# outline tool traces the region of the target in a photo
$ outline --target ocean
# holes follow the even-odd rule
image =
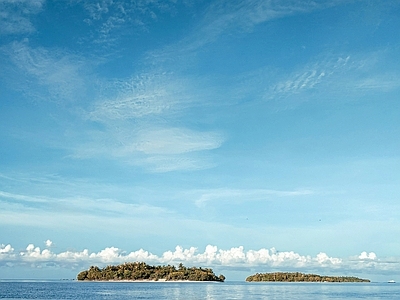
[[[230,299],[320,299],[400,299],[400,284],[378,283],[253,283],[228,281],[223,283],[207,282],[96,282],[60,281],[23,281],[1,280],[0,285],[0,299],[118,299],[122,300],[127,299]]]

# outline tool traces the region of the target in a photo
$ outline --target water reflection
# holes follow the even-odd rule
[[[212,300],[227,299],[237,300],[246,299],[319,299],[325,300],[332,299],[400,299],[400,285],[390,285],[386,283],[297,283],[256,283],[236,282],[214,283],[200,283],[187,282],[183,283],[161,282],[144,283],[135,282],[21,282],[0,282],[0,298],[5,299],[105,299],[110,300],[117,299],[121,300],[130,299],[187,299],[191,300],[202,299]]]

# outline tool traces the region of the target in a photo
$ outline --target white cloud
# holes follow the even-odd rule
[[[150,53],[149,57],[151,60],[156,59],[163,61],[195,53],[200,48],[215,41],[228,30],[231,32],[238,31],[250,31],[258,24],[286,16],[298,14],[309,13],[316,10],[323,9],[336,5],[342,2],[341,0],[331,0],[315,2],[315,1],[295,1],[291,0],[279,1],[250,0],[246,1],[235,1],[226,0],[213,3],[205,10],[203,19],[193,33],[179,42],[164,48],[163,50]]]
[[[156,255],[142,249],[128,253],[116,247],[108,247],[98,252],[91,252],[86,249],[82,251],[68,251],[55,253],[47,249],[42,250],[31,243],[24,250],[18,253],[9,245],[1,245],[0,246],[0,266],[7,266],[11,264],[16,266],[28,263],[32,266],[36,266],[50,263],[67,268],[86,267],[93,264],[105,265],[123,263],[129,261],[142,261],[154,264],[175,264],[182,263],[189,265],[218,267],[219,269],[242,268],[263,269],[275,269],[304,271],[308,270],[333,271],[346,273],[350,271],[357,272],[366,272],[373,267],[375,273],[383,273],[397,270],[400,265],[400,259],[391,260],[379,259],[371,252],[368,256],[374,257],[365,262],[365,251],[357,258],[342,258],[332,257],[322,252],[313,257],[309,255],[302,255],[293,251],[280,252],[273,249],[245,250],[243,246],[235,247],[224,250],[212,245],[207,245],[204,252],[200,252],[194,246],[186,249],[178,245],[173,251],[166,251],[160,255]]]
[[[377,259],[377,257],[375,253],[373,252],[368,253],[364,251],[365,252],[362,252],[358,258],[362,260],[373,260]]]
[[[28,203],[28,202],[35,203],[43,203],[47,202],[46,199],[39,197],[35,197],[18,194],[10,193],[2,191],[0,191],[0,199],[3,198],[7,198],[23,202]]]
[[[152,70],[148,72],[143,72],[124,79],[115,79],[108,82],[100,82],[101,95],[88,110],[84,118],[106,124],[114,125],[117,122],[129,121],[142,122],[148,121],[151,117],[151,123],[162,123],[175,120],[184,111],[193,107],[206,105],[210,102],[205,101],[204,91],[199,91],[197,79],[193,80],[187,77],[183,77],[175,74],[162,71]]]
[[[124,30],[128,25],[130,31],[133,26],[137,31],[140,30],[145,31],[148,23],[154,22],[157,18],[158,14],[168,13],[172,13],[176,5],[175,1],[152,0],[152,1],[145,0],[131,1],[109,0],[94,1],[88,0],[73,0],[74,2],[83,3],[83,6],[89,17],[84,20],[87,24],[100,28],[97,30],[95,42],[105,44],[103,43],[110,44],[114,43],[118,34],[125,31]]]
[[[363,53],[365,52],[352,53],[352,56],[337,61],[336,67],[331,74],[333,75],[330,82],[331,88],[343,91],[348,95],[356,93],[362,95],[376,91],[381,92],[387,92],[400,88],[400,75],[398,71],[398,65],[396,64],[397,50],[394,48],[383,48],[385,49]]]
[[[199,191],[195,191],[195,194],[201,194],[196,196],[195,204],[200,207],[205,206],[208,202],[223,201],[227,201],[231,202],[238,201],[258,201],[262,200],[271,199],[271,197],[296,197],[313,194],[314,192],[310,190],[302,190],[286,191],[263,189],[228,189],[218,189]]]
[[[208,168],[214,165],[208,151],[219,148],[225,139],[222,133],[210,131],[203,132],[176,127],[171,127],[166,124],[163,128],[159,127],[143,128],[139,127],[135,128],[130,125],[124,128],[108,126],[105,131],[95,131],[83,133],[81,136],[76,137],[76,133],[70,137],[75,141],[82,140],[82,142],[70,149],[73,153],[72,157],[80,159],[90,157],[103,157],[116,159],[126,164],[143,167],[144,169],[155,172],[165,172],[179,170],[194,170]]]
[[[388,49],[384,49],[387,51],[380,51],[365,53],[360,52],[349,55],[339,55],[334,57],[330,54],[325,57],[305,65],[301,67],[296,71],[271,86],[264,95],[264,100],[281,99],[293,96],[296,96],[296,102],[303,98],[299,97],[300,93],[308,96],[303,99],[309,99],[310,91],[317,92],[318,98],[325,98],[327,94],[330,97],[342,95],[339,99],[352,99],[355,97],[363,97],[365,94],[373,92],[387,92],[400,88],[400,75],[397,70],[397,65],[393,65],[394,50]]]
[[[316,257],[317,262],[321,264],[322,265],[334,265],[339,264],[343,261],[342,260],[338,258],[334,258],[330,257],[325,253],[320,252]]]
[[[310,65],[306,65],[303,69],[293,74],[289,75],[289,78],[278,83],[273,85],[267,96],[269,98],[284,97],[306,91],[312,89],[335,73],[342,71],[345,66],[349,63],[350,57],[350,56],[329,59],[326,61],[323,60]]]
[[[107,84],[102,84],[106,99],[97,101],[92,109],[88,114],[88,119],[104,122],[111,120],[117,120],[134,119],[154,115],[159,115],[178,108],[176,106],[185,101],[185,90],[184,83],[179,80],[175,79],[170,75],[165,73],[156,73],[144,74],[138,75],[129,79],[121,81],[117,81]]]
[[[102,100],[96,101],[83,118],[104,124],[102,130],[79,133],[74,131],[70,138],[75,141],[82,140],[82,142],[72,149],[74,158],[99,157],[103,156],[121,160],[125,163],[142,167],[152,172],[165,172],[179,170],[195,170],[208,168],[214,165],[204,153],[209,150],[219,148],[225,140],[223,134],[213,131],[198,131],[182,127],[174,126],[186,110],[192,109],[198,105],[209,105],[200,101],[202,97],[197,94],[197,90],[189,80],[180,78],[174,75],[161,72],[142,73],[126,80],[118,80],[102,86]]]
[[[367,92],[369,91],[378,90],[385,92],[400,88],[400,75],[396,73],[392,73],[388,72],[387,74],[379,74],[374,76],[369,74],[364,78],[356,80],[354,83],[354,88],[360,90]]]
[[[238,1],[221,1],[210,6],[206,14],[205,20],[213,19],[215,21],[208,24],[208,30],[220,33],[229,28],[235,26],[240,26],[246,28],[250,28],[260,23],[281,17],[298,13],[303,13],[310,12],[316,9],[326,8],[326,3],[318,4],[314,2],[282,1],[273,1],[251,0],[246,2]]]
[[[235,87],[232,97],[248,99],[252,101],[262,101],[273,110],[289,109],[295,107],[304,102],[318,101],[338,101],[361,100],[372,95],[379,98],[379,93],[392,92],[400,87],[400,76],[397,65],[392,63],[395,56],[393,49],[385,49],[385,51],[365,52],[353,52],[336,54],[328,53],[322,53],[310,62],[295,67],[293,72],[288,74],[284,71],[278,69],[272,70],[266,67],[240,75],[235,80]]]
[[[15,82],[11,82],[12,87],[21,91],[30,98],[57,101],[75,101],[81,97],[85,90],[85,81],[82,75],[87,68],[79,57],[65,53],[57,49],[31,48],[27,39],[22,42],[14,42],[1,48],[0,51],[6,54],[9,58],[12,64],[10,67],[9,74],[15,74]],[[24,84],[21,84],[21,78],[26,78],[30,80],[25,80]],[[6,79],[13,80],[13,75]]]
[[[191,130],[178,128],[160,128],[162,129],[140,131],[134,144],[126,149],[129,153],[132,150],[142,152],[148,154],[178,154],[197,151],[210,150],[220,147],[223,139],[221,135],[211,132],[196,132]]]
[[[104,217],[106,217],[112,222],[124,224],[129,223],[133,226],[138,226],[137,222],[148,222],[144,219],[150,219],[160,217],[167,217],[172,212],[165,208],[146,204],[126,203],[112,199],[108,199],[100,198],[96,199],[77,196],[62,198],[27,196],[16,194],[0,192],[0,224],[8,224],[34,226],[48,226],[48,224],[52,224],[56,227],[76,228],[82,218],[86,218],[91,221],[86,225],[92,228],[101,227],[105,228],[108,226],[104,224]],[[52,241],[49,240],[44,243],[49,247],[52,245]]]
[[[17,34],[30,33],[35,31],[34,27],[30,20],[30,17],[40,12],[46,0],[2,0],[0,3],[0,34]]]
[[[193,171],[207,169],[214,167],[216,165],[206,156],[202,156],[190,154],[181,155],[152,155],[142,159],[130,161],[131,164],[140,166],[147,170],[151,172],[158,173],[162,173],[176,171]]]
[[[14,252],[14,248],[12,248],[10,244],[6,245],[1,244],[0,247],[0,254],[12,253]]]
[[[49,247],[53,246],[53,242],[50,240],[46,240],[45,243],[46,247]]]

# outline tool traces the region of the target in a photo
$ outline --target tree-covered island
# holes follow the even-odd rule
[[[80,272],[77,276],[77,280],[96,281],[132,281],[139,280],[156,281],[160,280],[167,281],[212,281],[223,282],[226,278],[222,275],[216,276],[212,270],[208,268],[199,268],[195,267],[187,268],[181,264],[177,267],[169,265],[165,266],[152,266],[142,262],[134,262],[132,263],[126,263],[114,266],[110,265],[103,268],[102,269],[96,266],[92,266],[87,270]]]
[[[257,273],[246,278],[246,282],[370,282],[370,279],[363,279],[355,277],[323,276],[318,275],[314,274],[307,274],[296,272],[289,273],[287,272],[276,272],[274,273]]]

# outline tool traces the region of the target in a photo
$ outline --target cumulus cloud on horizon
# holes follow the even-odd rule
[[[53,241],[47,240],[43,249],[30,243],[23,251],[17,251],[9,244],[0,244],[0,267],[16,267],[20,266],[41,267],[49,266],[75,269],[80,268],[86,268],[90,265],[98,265],[119,264],[131,261],[141,261],[152,264],[170,264],[175,265],[182,263],[189,265],[198,265],[223,269],[274,269],[303,271],[308,270],[323,270],[341,272],[353,271],[360,272],[371,270],[382,273],[394,271],[400,267],[400,258],[396,261],[380,260],[374,252],[363,252],[359,255],[347,258],[331,257],[327,254],[322,252],[314,256],[300,254],[293,251],[278,251],[274,248],[268,249],[263,248],[258,250],[246,250],[241,246],[225,250],[212,245],[206,245],[204,252],[200,252],[195,246],[187,249],[177,245],[174,250],[167,251],[159,255],[154,254],[142,249],[135,251],[127,252],[115,247],[108,247],[98,252],[91,252],[87,249],[80,251],[67,251],[56,253],[49,249],[49,245],[53,245]]]

